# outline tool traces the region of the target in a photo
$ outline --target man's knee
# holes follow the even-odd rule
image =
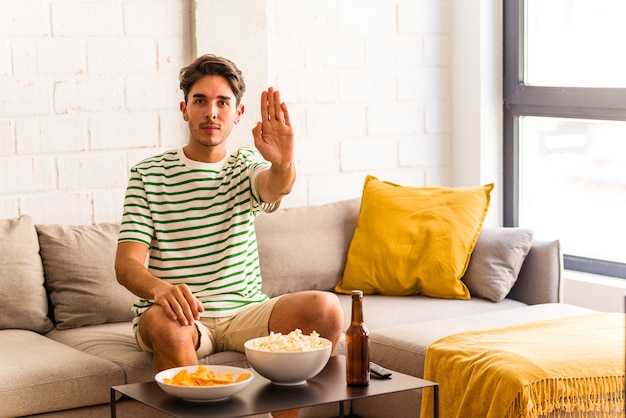
[[[139,319],[138,330],[142,339],[150,348],[154,349],[155,345],[160,346],[175,346],[191,342],[196,346],[198,339],[198,331],[195,325],[183,326],[177,322],[168,317],[160,306],[154,305],[144,312]]]
[[[342,307],[336,295],[330,292],[318,291],[306,291],[285,295],[277,304],[272,314],[271,323],[280,324],[290,323],[301,328],[315,327],[319,329],[324,329],[328,332],[333,332],[337,329],[343,327],[343,320],[344,316]]]
[[[342,310],[339,300],[336,295],[330,292],[320,291],[303,291],[285,295],[277,304],[278,310],[279,312],[283,307],[292,312],[297,310],[313,314],[336,313]]]
[[[315,291],[316,306],[318,307],[318,311],[326,315],[328,319],[336,318],[343,321],[343,309],[340,302],[338,298],[334,293],[322,291]]]

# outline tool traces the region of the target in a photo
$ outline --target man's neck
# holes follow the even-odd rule
[[[190,143],[183,147],[183,151],[186,157],[194,161],[209,163],[214,163],[222,161],[226,155],[226,149],[221,146],[209,147],[211,146],[201,146],[195,145],[195,146]]]

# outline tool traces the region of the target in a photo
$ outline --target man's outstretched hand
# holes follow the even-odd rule
[[[282,167],[290,165],[293,159],[294,143],[294,139],[293,130],[290,122],[288,110],[286,104],[281,102],[279,92],[270,87],[268,90],[263,92],[261,96],[261,121],[257,122],[256,127],[252,129],[255,145],[265,160],[270,162],[277,167]]]

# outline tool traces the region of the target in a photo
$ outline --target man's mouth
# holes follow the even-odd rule
[[[208,125],[200,125],[200,129],[206,132],[212,132],[216,131],[220,129],[218,125],[210,124],[206,124]]]

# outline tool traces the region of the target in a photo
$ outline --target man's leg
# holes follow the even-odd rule
[[[276,304],[271,314],[269,324],[269,330],[285,334],[297,328],[301,329],[304,335],[315,331],[332,342],[334,351],[342,333],[344,324],[344,316],[342,307],[336,295],[330,292],[318,291],[303,291],[284,295]]]
[[[303,334],[307,335],[315,331],[332,342],[334,351],[342,333],[344,316],[342,307],[336,295],[330,292],[314,291],[302,291],[283,296],[276,304],[270,317],[269,327],[270,331],[279,332],[286,334],[297,328],[301,329]],[[299,416],[300,409],[271,413],[274,418],[290,418]]]
[[[198,360],[196,352],[196,347],[198,340],[198,331],[194,323],[188,326],[184,326],[168,317],[159,305],[153,305],[140,316],[138,326],[138,331],[143,342],[154,354],[155,368],[157,372],[170,368],[198,364]]]

